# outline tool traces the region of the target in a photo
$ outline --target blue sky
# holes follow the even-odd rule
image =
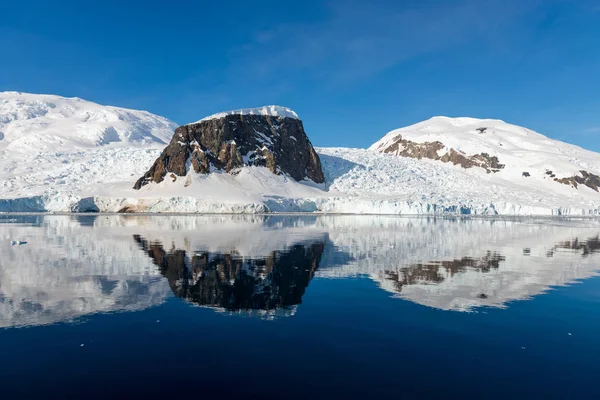
[[[217,111],[276,103],[295,109],[302,118],[308,134],[315,145],[366,147],[390,130],[438,115],[498,118],[600,152],[600,3],[596,0],[513,0],[279,1],[114,1],[91,2],[69,1],[29,1],[3,3],[0,21],[0,89],[74,96],[101,103],[151,111],[183,124]]]

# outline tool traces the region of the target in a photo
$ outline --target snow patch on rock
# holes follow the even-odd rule
[[[218,119],[226,117],[230,115],[258,115],[274,117],[287,118],[299,119],[298,114],[291,109],[286,107],[274,105],[265,106],[254,108],[249,108],[234,110],[223,112],[218,113],[205,117],[195,122],[188,124],[189,125],[199,123],[207,120]]]

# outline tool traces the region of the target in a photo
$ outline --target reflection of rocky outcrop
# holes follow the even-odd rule
[[[600,236],[597,236],[581,241],[577,238],[569,241],[565,241],[557,243],[548,253],[548,257],[552,257],[557,249],[565,249],[570,250],[581,251],[583,257],[587,256],[595,252],[600,252]]]
[[[500,262],[505,261],[505,258],[497,253],[488,251],[486,256],[478,258],[465,257],[461,259],[449,261],[437,261],[406,266],[395,270],[384,270],[384,278],[391,281],[399,294],[403,287],[408,285],[423,284],[438,284],[444,281],[446,276],[452,277],[456,274],[463,273],[469,270],[476,270],[484,273],[499,268]]]
[[[405,139],[399,134],[388,147],[381,150],[384,153],[389,153],[401,156],[419,159],[426,158],[440,161],[446,163],[451,163],[466,168],[479,167],[485,169],[487,173],[498,172],[506,166],[500,163],[498,158],[482,152],[481,154],[468,155],[460,151],[451,148],[441,156],[437,153],[444,149],[445,145],[440,141],[419,143]]]
[[[197,304],[224,309],[229,311],[252,310],[262,310],[269,311],[293,306],[301,303],[305,290],[318,267],[324,248],[324,242],[294,245],[284,250],[274,251],[264,258],[244,258],[234,251],[227,253],[196,252],[189,256],[185,250],[174,249],[166,251],[162,244],[149,242],[135,234],[134,239],[158,267],[162,275],[166,277],[174,294]]]

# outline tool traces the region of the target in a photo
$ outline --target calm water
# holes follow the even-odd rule
[[[370,217],[80,216],[0,215],[0,392],[3,398],[227,398],[435,398],[600,398],[600,229],[600,221],[527,219],[507,220]]]

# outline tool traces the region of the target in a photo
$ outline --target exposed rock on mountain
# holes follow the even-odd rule
[[[554,180],[560,183],[573,186],[573,187],[577,188],[579,184],[584,185],[600,193],[600,176],[589,172],[584,170],[580,170],[581,176],[577,175],[571,177],[561,178],[554,178]]]
[[[260,166],[268,168],[273,174],[286,174],[297,181],[310,180],[316,183],[325,182],[319,158],[304,131],[302,123],[294,112],[286,108],[275,106],[269,106],[258,109],[237,110],[208,117],[197,122],[177,128],[170,143],[147,173],[135,183],[134,189],[138,189],[151,182],[159,183],[166,179],[176,180],[187,175],[192,170],[198,174],[207,174],[216,169],[235,174],[242,166]]]
[[[466,168],[479,167],[485,169],[488,173],[493,172],[500,172],[498,171],[506,166],[500,163],[497,157],[484,153],[469,155],[451,148],[441,156],[437,153],[444,149],[445,145],[441,141],[418,143],[404,139],[401,134],[397,135],[389,146],[381,148],[380,151],[384,153],[390,153],[396,155],[418,159],[427,158],[457,165]]]

